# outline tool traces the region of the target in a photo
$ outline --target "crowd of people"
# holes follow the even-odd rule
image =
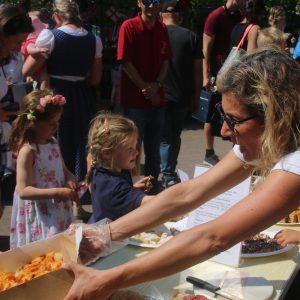
[[[199,36],[182,25],[182,9],[178,0],[137,0],[138,15],[124,21],[119,31],[117,55],[121,68],[118,84],[121,115],[108,112],[97,113],[94,87],[100,83],[102,74],[102,43],[101,38],[84,29],[76,0],[53,0],[54,29],[42,23],[37,12],[28,13],[11,4],[0,6],[0,123],[2,176],[7,168],[16,173],[16,185],[13,201],[10,241],[11,249],[64,232],[74,221],[74,216],[85,218],[89,224],[84,226],[84,235],[93,232],[93,239],[85,239],[84,251],[92,253],[99,252],[112,241],[125,239],[190,211],[236,185],[255,172],[263,178],[261,185],[219,218],[186,231],[150,253],[110,270],[98,271],[71,263],[64,267],[75,274],[75,282],[65,299],[107,299],[115,290],[174,273],[207,259],[275,223],[299,206],[300,178],[300,85],[300,66],[296,57],[287,52],[287,39],[284,7],[278,6],[271,8],[269,18],[270,27],[263,28],[261,22],[264,11],[264,0],[228,0],[209,14],[204,24],[202,50]],[[188,114],[196,109],[201,89],[209,90],[219,102],[212,107],[204,127],[206,155],[203,162],[211,167],[208,172],[194,179],[181,183],[176,171],[183,127]],[[7,74],[9,64],[13,75],[35,83],[29,86],[33,89],[19,103],[21,109],[7,110],[8,92],[13,102],[17,101]],[[221,160],[214,150],[213,118],[217,113],[221,120],[220,135],[234,144],[232,150]],[[284,230],[275,236],[281,245],[300,240],[298,232]],[[90,191],[93,211],[91,215],[83,210],[80,203],[81,189]],[[246,53],[228,61],[229,50],[238,46]],[[144,177],[140,177],[140,154],[143,145],[145,156]],[[112,223],[100,225],[95,231],[94,222],[109,218]],[[162,172],[162,188],[158,179]]]

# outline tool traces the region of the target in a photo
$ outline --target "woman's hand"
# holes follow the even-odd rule
[[[82,239],[80,243],[79,252],[79,256],[82,262],[86,263],[96,258],[96,257],[105,256],[111,252],[111,238],[110,229],[108,224],[91,224],[89,225],[85,224],[81,224],[75,223],[77,224],[71,224],[68,230],[68,234],[74,234],[75,230],[79,227],[83,227],[83,235]]]
[[[289,244],[299,244],[300,242],[300,232],[295,230],[289,229],[285,229],[280,231],[273,237],[276,239],[278,244],[279,244],[283,247],[287,246]]]
[[[65,300],[106,300],[110,297],[114,290],[108,287],[108,277],[104,274],[108,271],[100,271],[90,268],[85,267],[74,263],[70,263],[63,266],[64,269],[73,272],[75,279],[73,285],[64,299]]]

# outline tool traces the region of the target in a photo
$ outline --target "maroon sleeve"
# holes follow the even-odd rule
[[[133,46],[133,34],[132,30],[129,29],[133,27],[126,21],[121,25],[121,27],[119,31],[118,43],[117,56],[117,60],[130,61],[132,61],[133,51],[132,52]]]
[[[216,13],[215,15],[215,10],[208,15],[208,16],[205,22],[204,29],[204,33],[207,35],[211,36],[215,36],[217,32],[217,28],[218,20]]]

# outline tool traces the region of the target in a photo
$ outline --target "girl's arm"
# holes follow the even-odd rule
[[[257,41],[258,33],[260,29],[260,27],[258,25],[254,25],[249,32],[247,38],[248,42],[247,47],[247,52],[250,52],[257,48]]]
[[[18,155],[17,162],[17,181],[16,190],[21,199],[32,200],[39,200],[48,198],[67,199],[71,199],[77,197],[76,191],[66,187],[54,188],[36,188],[33,176],[34,154],[34,150],[28,145],[24,145],[21,149]]]
[[[234,153],[232,149],[219,163],[204,174],[198,177],[171,187],[160,193],[145,205],[140,207],[111,223],[110,226],[112,240],[123,240],[139,232],[141,232],[159,225],[166,221],[184,214],[192,210],[216,196],[231,188],[245,179],[251,174],[252,170],[251,166],[244,168],[244,164]]]
[[[68,168],[67,168],[63,159],[61,155],[64,175],[66,180],[66,186],[68,186],[70,188],[77,190],[78,188],[78,182],[76,178],[73,173],[70,172]]]
[[[203,261],[229,248],[238,242],[272,225],[299,206],[300,176],[280,170],[271,172],[266,181],[260,185],[257,189],[242,200],[217,219],[195,227],[178,235],[160,247],[123,265],[104,271],[93,271],[93,278],[87,276],[91,269],[80,266],[70,265],[66,267],[75,273],[75,281],[65,300],[70,299],[75,295],[84,295],[87,300],[97,296],[101,299],[105,299],[115,290],[137,284],[142,282],[157,279],[178,272]],[[151,201],[145,208],[150,207]]]

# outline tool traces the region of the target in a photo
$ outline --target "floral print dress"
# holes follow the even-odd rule
[[[50,199],[34,200],[22,200],[15,189],[13,203],[11,224],[10,243],[11,250],[18,247],[31,242],[50,237],[67,229],[73,220],[72,203],[71,199],[65,200]],[[35,186],[39,188],[50,188],[61,187],[65,185],[65,178],[63,168],[61,155],[58,144],[55,142],[44,145],[39,144],[37,152],[37,147],[32,145],[34,156],[33,175],[35,182]]]

